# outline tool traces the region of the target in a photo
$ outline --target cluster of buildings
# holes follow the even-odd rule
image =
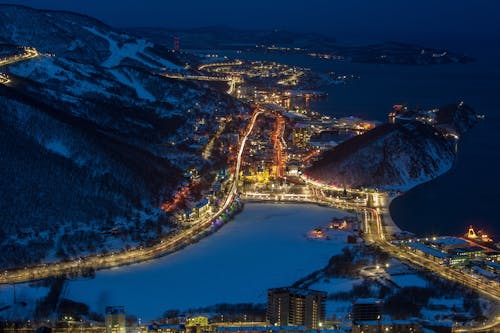
[[[202,220],[200,219],[207,217],[212,213],[220,206],[221,200],[224,196],[224,189],[227,185],[229,181],[228,176],[228,169],[220,169],[214,181],[209,188],[202,191],[202,195],[200,199],[195,201],[189,198],[187,208],[176,212],[177,221],[181,224],[186,225],[192,225]],[[197,169],[193,168],[186,173],[186,176],[190,179],[191,183],[199,182],[199,174]]]
[[[375,123],[355,117],[332,118],[318,115],[319,114],[304,112],[305,113],[290,112],[285,115],[290,118],[291,133],[289,139],[291,143],[289,146],[289,155],[298,161],[310,162],[310,156],[314,158],[322,151],[328,150],[332,148],[353,136],[361,134],[375,127]]]
[[[471,226],[468,232],[462,237],[450,237],[450,236],[426,238],[412,238],[401,240],[393,241],[393,243],[417,255],[422,256],[442,265],[464,268],[468,268],[471,278],[477,278],[496,286],[500,286],[500,251],[492,246],[493,242],[489,237],[476,234]]]
[[[411,239],[397,242],[395,243],[409,250],[439,263],[454,266],[463,266],[482,261],[494,263],[500,261],[500,252],[485,245],[476,243],[464,238],[458,237],[445,236],[443,237],[437,237],[418,239]]]
[[[383,304],[382,300],[373,298],[362,298],[356,300],[353,305],[351,314],[352,324],[350,333],[379,333],[383,332],[398,333],[421,333],[428,332],[449,333],[453,332],[453,322],[449,321],[442,321],[422,320],[414,318],[408,319],[393,319],[383,315]]]
[[[407,106],[402,104],[393,105],[393,110],[389,114],[389,121],[392,123],[396,122],[409,121],[415,120],[432,125],[436,123],[436,120],[439,109],[417,110],[409,110]]]
[[[381,299],[365,298],[356,300],[352,306],[351,317],[352,325],[347,327],[341,327],[340,322],[327,321],[326,317],[325,304],[327,297],[327,292],[300,288],[288,287],[268,289],[266,322],[226,322],[222,321],[212,322],[206,316],[196,316],[172,323],[154,323],[143,325],[134,324],[127,321],[125,310],[123,306],[108,306],[106,310],[104,327],[99,325],[71,326],[53,329],[54,333],[82,332],[103,333],[228,333],[232,332],[243,333],[259,333],[263,332],[272,333],[304,333],[312,331],[366,333],[372,332],[413,333],[430,332],[423,327],[432,328],[433,323],[414,320],[393,320],[383,316],[383,305]],[[448,325],[445,330],[439,328],[439,332],[451,332],[452,325]]]
[[[282,87],[297,86],[301,85],[303,80],[307,80],[307,69],[273,62],[263,61],[247,61],[235,60],[237,61],[207,64],[200,66],[199,69],[204,71],[207,76],[230,78],[235,83],[235,87],[230,89],[230,93],[238,98],[255,102],[274,103],[279,104],[278,94],[272,94],[280,91]]]
[[[426,124],[431,125],[448,138],[459,139],[460,134],[453,124],[455,121],[455,114],[462,109],[471,110],[464,102],[460,102],[456,104],[447,105],[440,108],[426,109],[421,110],[417,109],[410,110],[406,105],[400,104],[393,105],[393,109],[388,115],[389,121],[390,123],[414,121],[418,121]],[[477,119],[482,119],[485,115],[475,115]]]
[[[222,316],[215,316],[210,319],[203,315],[189,317],[179,316],[163,319],[159,322],[144,324],[138,323],[136,317],[127,317],[124,306],[108,306],[105,310],[105,323],[78,321],[64,321],[52,328],[43,326],[37,329],[30,327],[24,327],[20,329],[9,329],[13,332],[34,333],[68,333],[72,332],[89,333],[257,333],[265,332],[270,333],[305,333],[321,331],[327,333],[378,333],[382,332],[397,333],[419,333],[430,332],[449,333],[453,332],[452,321],[433,321],[416,319],[394,320],[383,313],[383,301],[375,298],[360,298],[353,302],[350,315],[350,323],[328,320],[326,316],[326,308],[327,292],[293,287],[270,288],[267,293],[266,321],[224,321]]]
[[[210,66],[203,69],[209,73],[230,76],[241,76],[247,79],[256,79],[269,82],[269,79],[274,79],[270,82],[279,82],[283,80],[294,80],[290,78],[298,78],[304,75],[304,69],[274,62],[258,61],[238,61],[231,63],[223,63],[218,66]]]
[[[78,321],[66,322],[53,328],[44,327],[43,332],[64,333],[74,332],[109,333],[218,333],[228,332],[253,333],[264,332],[303,333],[324,328],[326,323],[325,304],[327,293],[313,290],[288,287],[268,289],[267,321],[263,322],[246,321],[242,322],[230,322],[224,321],[212,322],[205,316],[196,316],[188,318],[178,318],[173,322],[141,324],[127,318],[124,306],[108,306],[105,310],[105,320],[104,325],[97,323],[90,323]],[[23,332],[30,333],[36,330],[29,328],[23,328]]]

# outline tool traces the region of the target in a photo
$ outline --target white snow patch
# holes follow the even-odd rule
[[[337,278],[322,278],[322,280],[315,283],[308,287],[311,289],[329,292],[327,293],[332,294],[343,292],[347,292],[352,291],[353,285],[361,283],[364,279],[359,279]]]
[[[35,74],[39,75],[44,74],[45,79],[57,78],[62,81],[68,81],[68,74],[65,70],[58,66],[54,63],[54,59],[49,57],[38,57],[38,58],[23,62],[18,63],[14,66],[10,66],[10,71],[14,74],[23,77],[30,77]],[[40,82],[44,82],[43,80]]]
[[[331,256],[340,252],[347,244],[335,242],[317,242],[309,240],[305,237],[307,231],[331,219],[334,215],[340,217],[346,213],[328,208],[310,205],[289,205],[247,204],[244,211],[231,222],[213,235],[177,253],[145,263],[99,272],[95,279],[71,281],[68,288],[68,297],[76,301],[82,301],[90,305],[92,309],[101,310],[108,304],[120,304],[126,307],[128,313],[135,314],[145,319],[152,319],[161,315],[165,309],[174,308],[183,309],[211,305],[218,303],[266,302],[267,288],[286,286],[312,272],[325,266]],[[129,288],[132,284],[140,288]]]
[[[45,147],[49,150],[55,153],[64,157],[69,158],[71,157],[71,152],[69,148],[62,141],[58,140],[53,140],[44,144]]]
[[[428,302],[428,306],[431,307],[440,307],[450,309],[454,308],[457,309],[462,309],[463,307],[464,299],[462,298],[430,298]]]
[[[134,78],[129,74],[124,73],[119,70],[111,70],[111,73],[122,83],[134,89],[135,89],[136,93],[139,98],[151,101],[156,101],[156,99],[138,80]]]
[[[81,40],[77,39],[76,39],[72,41],[68,47],[69,52],[70,51],[74,51],[76,49],[84,46],[84,44]]]
[[[99,37],[105,39],[109,44],[109,50],[111,54],[101,65],[109,68],[114,67],[119,65],[123,59],[130,58],[138,61],[150,67],[158,68],[158,65],[144,58],[139,56],[141,54],[149,58],[165,67],[172,69],[180,69],[182,68],[166,60],[149,53],[145,51],[145,48],[155,46],[151,43],[143,39],[136,39],[135,42],[124,43],[123,45],[119,46],[117,41],[110,36],[100,32],[94,27],[83,27],[88,31]]]
[[[35,287],[28,283],[23,284],[9,285],[0,285],[0,309],[5,307],[6,310],[0,311],[0,317],[22,319],[33,319],[34,312],[36,304],[35,302],[48,294],[49,288],[45,287]],[[15,294],[16,304],[14,304],[14,287],[15,289]]]
[[[406,275],[393,275],[390,277],[393,282],[400,287],[419,287],[424,288],[428,287],[428,281],[416,274],[410,274]]]

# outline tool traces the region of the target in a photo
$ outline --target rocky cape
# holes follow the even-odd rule
[[[435,124],[431,125],[418,121],[412,120],[390,124],[383,124],[363,134],[346,141],[323,154],[305,173],[308,177],[325,183],[354,188],[375,188],[389,190],[406,190],[433,179],[449,170],[452,166],[456,155],[457,133],[462,134],[477,122],[477,117],[473,110],[466,105],[459,103],[440,108],[437,115]]]

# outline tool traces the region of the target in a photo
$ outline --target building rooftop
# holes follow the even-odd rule
[[[463,246],[468,246],[469,244],[470,243],[463,239],[458,237],[445,236],[443,237],[439,237],[431,242],[442,247]]]
[[[408,242],[406,245],[417,250],[419,250],[430,255],[438,258],[445,259],[450,257],[450,255],[446,253],[444,253],[436,249],[419,242]]]
[[[313,295],[326,296],[327,294],[326,292],[322,291],[301,288],[287,287],[280,287],[278,288],[274,288],[268,289],[268,292],[288,292],[292,294],[307,296],[308,295]]]
[[[152,324],[147,326],[147,330],[150,331],[155,331],[168,329],[181,330],[185,329],[185,325],[181,324]]]
[[[107,306],[105,309],[105,313],[108,314],[124,314],[125,312],[125,307],[123,306]]]
[[[375,298],[359,298],[353,303],[356,304],[380,304],[383,302],[379,299]]]
[[[221,332],[230,331],[228,332],[236,331],[234,332],[241,331],[305,331],[307,327],[303,326],[274,326],[269,325],[265,326],[227,326],[217,327],[216,330]]]
[[[452,254],[457,255],[469,253],[480,252],[486,252],[487,250],[482,248],[478,246],[472,246],[468,247],[463,247],[451,249],[448,252]]]
[[[206,198],[201,199],[196,205],[196,208],[201,208],[209,203],[208,199]]]
[[[500,270],[500,264],[490,261],[487,261],[485,262],[486,266],[487,266],[496,270]]]
[[[364,325],[368,326],[385,325],[408,325],[417,324],[416,320],[409,319],[403,320],[394,320],[389,318],[385,318],[381,320],[372,320],[360,321],[356,321],[355,325]]]

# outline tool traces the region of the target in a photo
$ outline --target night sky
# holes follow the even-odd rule
[[[87,14],[102,20],[111,25],[119,27],[144,26],[160,26],[178,28],[213,26],[225,26],[244,29],[283,29],[295,31],[320,32],[337,38],[341,41],[352,42],[395,40],[413,42],[424,42],[428,44],[454,43],[459,46],[461,42],[466,43],[490,41],[494,39],[500,43],[500,0],[421,0],[417,1],[403,0],[381,0],[377,1],[365,0],[311,0],[305,1],[283,0],[255,0],[251,1],[227,0],[186,0],[180,1],[154,0],[20,0],[6,2],[27,5],[32,7],[69,10]]]

